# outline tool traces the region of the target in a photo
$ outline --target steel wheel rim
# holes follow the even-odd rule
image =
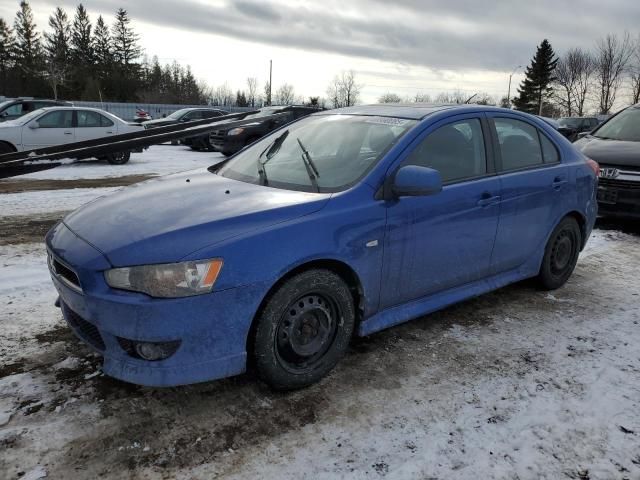
[[[316,292],[311,292],[301,296],[289,304],[279,321],[274,341],[274,345],[277,358],[282,367],[293,373],[303,373],[311,371],[320,366],[325,355],[330,349],[337,335],[341,312],[337,302],[328,294]]]
[[[563,275],[571,267],[572,261],[575,255],[576,247],[576,240],[574,235],[569,230],[562,230],[556,238],[553,245],[550,260],[551,271],[555,276]]]

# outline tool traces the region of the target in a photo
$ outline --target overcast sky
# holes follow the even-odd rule
[[[541,39],[548,38],[558,54],[573,46],[591,48],[597,38],[610,32],[623,33],[625,29],[635,34],[640,30],[640,0],[538,0],[534,1],[502,0],[235,0],[88,0],[84,2],[94,22],[100,13],[111,23],[114,11],[121,6],[129,11],[142,45],[149,56],[157,55],[162,62],[178,61],[191,66],[196,76],[214,86],[226,82],[234,89],[244,88],[247,76],[256,76],[262,86],[268,78],[269,59],[274,61],[273,81],[275,89],[283,82],[293,83],[297,94],[324,96],[329,79],[342,70],[354,70],[363,88],[363,101],[373,102],[385,91],[412,96],[419,91],[431,94],[458,89],[471,93],[482,91],[498,97],[506,95],[509,73],[519,65],[527,65]],[[31,4],[40,29],[46,28],[48,16],[57,5],[63,6],[72,17],[77,1],[31,0]],[[0,0],[0,15],[12,24],[19,1]],[[518,74],[514,78],[513,91],[522,77]]]

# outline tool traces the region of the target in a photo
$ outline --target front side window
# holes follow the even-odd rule
[[[498,138],[500,151],[502,162],[502,170],[507,171],[530,167],[542,164],[543,160],[542,150],[538,134],[537,129],[528,123],[518,120],[507,118],[495,118],[494,122]]]
[[[18,116],[22,115],[23,111],[23,104],[19,103],[11,106],[5,109],[2,113],[7,116]]]
[[[481,176],[487,173],[486,155],[482,127],[479,119],[468,119],[445,125],[432,132],[414,149],[403,163],[403,165],[415,165],[432,168],[439,172],[444,183]]]
[[[330,192],[344,190],[361,179],[406,132],[418,122],[413,120],[385,117],[342,115],[322,115],[307,117],[262,139],[237,155],[216,172],[220,175],[241,181],[297,191]]]
[[[640,141],[640,108],[634,107],[630,107],[618,114],[595,131],[593,135],[598,138],[609,140],[634,141]]]
[[[72,128],[72,120],[73,114],[72,110],[59,110],[57,111],[50,112],[41,117],[38,121],[40,128]]]

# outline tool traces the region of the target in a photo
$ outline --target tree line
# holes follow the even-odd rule
[[[206,101],[205,88],[197,82],[189,67],[183,67],[176,62],[161,66],[156,56],[150,61],[145,57],[127,11],[121,8],[116,11],[114,24],[108,25],[101,15],[93,24],[83,4],[78,5],[72,19],[60,6],[50,15],[46,32],[38,32],[30,4],[24,0],[19,5],[12,27],[6,20],[0,17],[0,94],[7,96],[27,96],[94,101],[107,101],[200,104]]]
[[[526,68],[525,77],[518,90],[518,96],[512,99],[502,99],[506,106],[513,105],[517,109],[531,113],[549,116],[584,116],[588,111],[606,115],[610,114],[616,104],[635,104],[640,102],[640,35],[634,39],[626,31],[623,35],[609,34],[597,41],[593,50],[588,50],[578,47],[570,49],[560,57],[556,55],[549,41],[545,39],[538,47],[530,65]]]

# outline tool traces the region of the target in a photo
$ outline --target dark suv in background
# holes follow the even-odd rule
[[[180,123],[208,119],[226,115],[230,112],[216,108],[212,108],[204,107],[200,108],[196,107],[191,107],[178,110],[165,117],[143,122],[142,123],[145,129],[149,129],[159,127],[179,124]],[[182,140],[181,143],[188,145],[195,149],[199,150],[207,146],[208,142],[208,135],[200,135],[202,136],[192,137]],[[179,141],[175,140],[170,143],[177,145]]]
[[[73,106],[72,102],[42,99],[15,99],[0,103],[0,122],[2,122],[16,119],[26,114],[44,107],[61,106]]]
[[[574,142],[579,138],[579,134],[585,132],[589,132],[595,129],[601,122],[595,117],[563,117],[557,120],[558,126],[558,131],[570,141]]]
[[[265,135],[290,122],[319,111],[320,109],[316,107],[300,106],[272,106],[263,108],[257,113],[246,116],[244,120],[253,120],[244,125],[229,129],[222,128],[212,132],[209,136],[209,143],[210,149],[220,152],[227,156],[231,155],[257,140]],[[275,119],[269,119],[261,118],[281,113],[285,114]]]
[[[608,120],[596,129],[578,140],[574,144],[582,153],[600,164],[600,174],[598,196],[599,214],[603,216],[636,218],[640,220],[640,103],[623,110]]]

